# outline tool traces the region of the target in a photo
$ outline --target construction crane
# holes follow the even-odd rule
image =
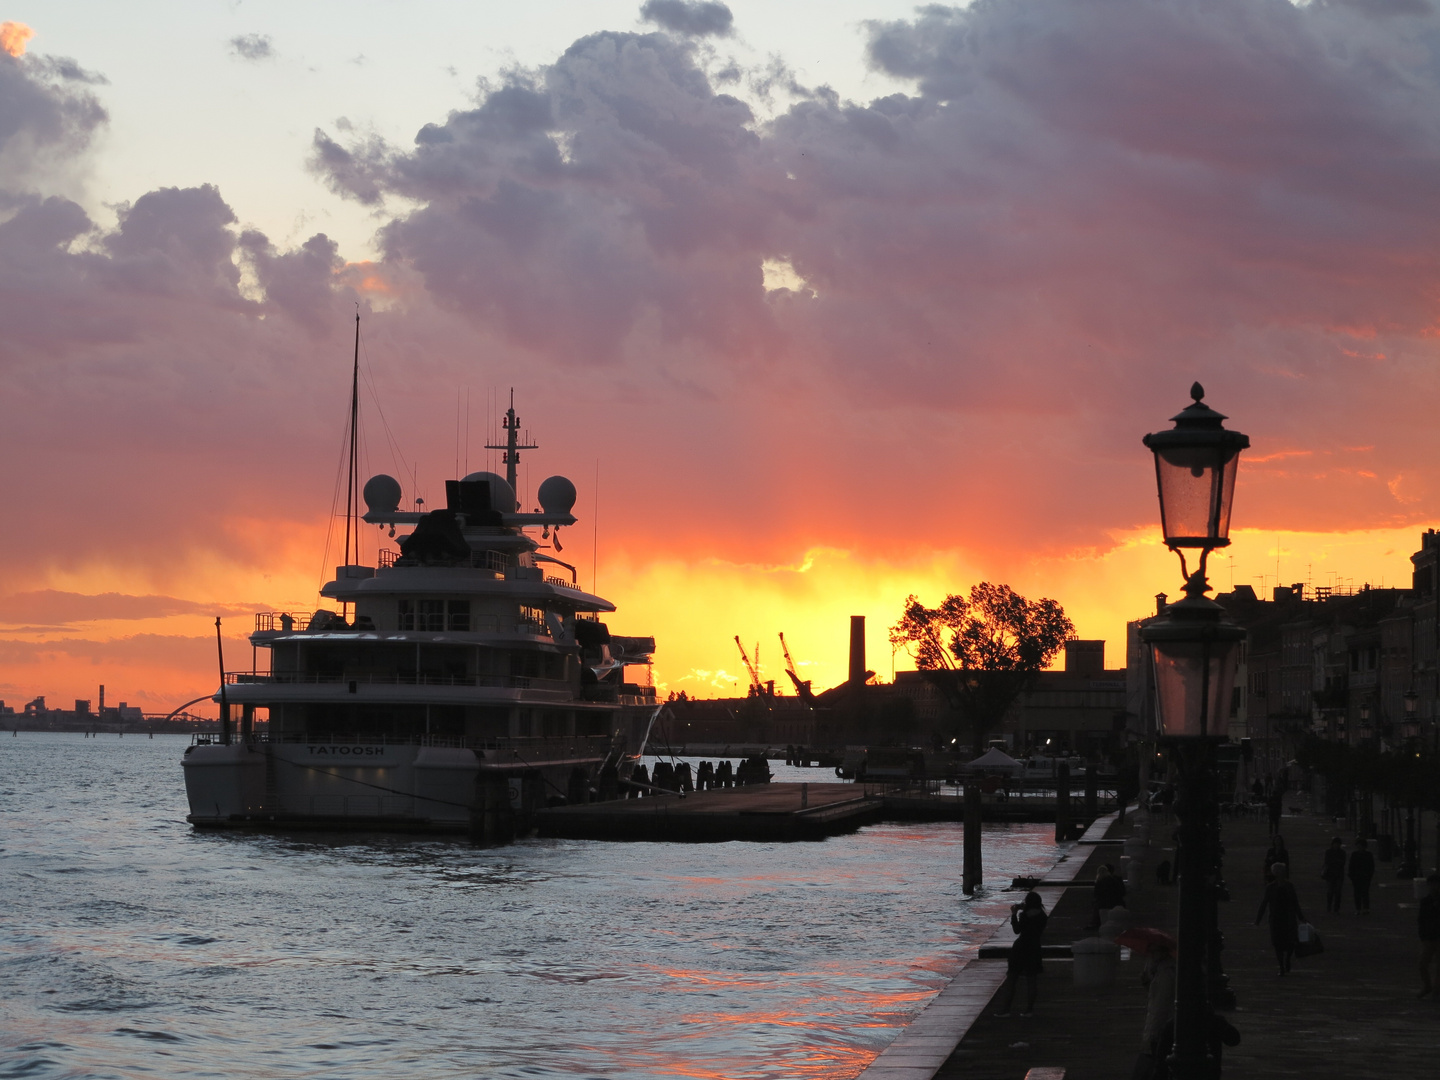
[[[751,686],[750,692],[752,696],[759,698],[765,695],[756,664],[752,663],[737,634],[734,639],[750,678]],[[756,650],[756,658],[758,663],[758,644]]]
[[[811,680],[802,681],[799,677],[795,664],[786,644],[783,632],[780,632],[779,638],[785,660],[786,673],[792,682],[798,694],[807,705],[814,706],[815,696],[811,688]]]

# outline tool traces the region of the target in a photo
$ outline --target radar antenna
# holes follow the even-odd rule
[[[512,490],[518,493],[517,480],[518,465],[520,458],[520,451],[538,449],[538,444],[520,443],[519,419],[514,408],[514,392],[512,387],[510,391],[510,405],[503,422],[507,435],[505,444],[486,444],[486,449],[505,451],[502,459],[506,467],[506,479]]]

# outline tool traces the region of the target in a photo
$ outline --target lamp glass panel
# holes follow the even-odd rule
[[[1218,641],[1189,641],[1185,642],[1158,642],[1153,645],[1156,682],[1157,706],[1161,735],[1182,737],[1225,736],[1228,732],[1232,693],[1240,652],[1240,642]]]
[[[1212,542],[1227,539],[1230,520],[1230,509],[1238,466],[1238,454],[1232,450],[1214,445],[1168,447],[1155,452],[1157,475],[1163,527],[1167,542],[1190,540]]]

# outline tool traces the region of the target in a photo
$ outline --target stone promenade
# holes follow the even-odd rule
[[[1369,917],[1355,915],[1348,890],[1342,914],[1326,914],[1320,873],[1323,851],[1332,836],[1341,835],[1348,850],[1353,837],[1327,820],[1289,812],[1280,826],[1291,855],[1293,877],[1306,915],[1321,931],[1326,953],[1296,962],[1292,975],[1279,978],[1265,927],[1253,925],[1263,891],[1262,862],[1268,839],[1265,818],[1235,818],[1224,821],[1225,874],[1233,900],[1221,906],[1225,966],[1239,1005],[1228,1017],[1242,1035],[1242,1044],[1225,1052],[1224,1075],[1266,1078],[1432,1078],[1440,1075],[1440,1000],[1418,1000],[1416,905],[1412,883],[1395,879],[1396,862],[1379,862]],[[1034,1018],[996,1018],[993,1002],[971,1026],[936,1076],[950,1080],[1022,1080],[1031,1068],[1064,1067],[1066,1080],[1127,1080],[1139,1052],[1146,1000],[1139,978],[1144,958],[1135,956],[1122,963],[1116,985],[1100,990],[1074,988],[1069,961],[1047,961]],[[1153,865],[1174,853],[1167,847],[1174,823],[1157,817],[1150,825],[1151,845],[1130,902],[1138,923],[1173,930],[1174,889],[1156,885]],[[1056,903],[1046,941],[1060,945],[1084,937],[1093,912],[1089,889],[1072,888]],[[1004,961],[976,961],[957,978],[992,987]],[[1105,844],[1092,849],[1078,878],[1091,877],[1100,862],[1120,863],[1121,848]],[[1134,817],[1111,831],[1111,837],[1131,835]]]

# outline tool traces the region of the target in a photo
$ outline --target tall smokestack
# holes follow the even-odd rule
[[[849,662],[849,683],[856,686],[865,684],[867,678],[865,636],[865,616],[851,616]]]
[[[105,688],[104,684],[100,684],[99,689],[99,714],[103,717],[105,710]]]

